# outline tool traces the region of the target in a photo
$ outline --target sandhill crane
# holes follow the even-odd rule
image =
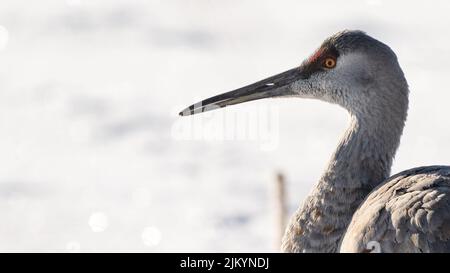
[[[327,38],[316,52],[298,67],[241,88],[204,100],[185,109],[180,115],[189,115],[244,102],[271,97],[289,97],[312,98],[339,105],[347,110],[350,116],[350,125],[332,156],[328,166],[315,187],[291,219],[283,239],[282,250],[288,252],[370,252],[376,245],[381,252],[450,252],[450,166],[433,166],[411,169],[388,178],[395,153],[398,147],[407,115],[408,101],[408,86],[395,54],[388,46],[360,31],[345,30]]]

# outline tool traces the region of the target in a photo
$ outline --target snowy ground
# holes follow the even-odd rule
[[[448,1],[425,2],[373,0],[363,1],[331,1],[191,0],[167,1],[55,0],[35,1],[1,0],[0,5],[0,231],[0,251],[274,251],[275,225],[271,202],[271,184],[276,170],[283,170],[289,181],[290,209],[294,209],[317,180],[347,122],[346,112],[335,106],[313,101],[291,99],[259,101],[182,120],[176,115],[182,108],[203,98],[236,88],[298,65],[329,35],[344,28],[361,29],[390,45],[396,52],[410,84],[411,102],[407,127],[393,168],[394,172],[421,165],[450,164],[449,88],[450,64]],[[245,122],[240,125],[233,123],[234,117]]]

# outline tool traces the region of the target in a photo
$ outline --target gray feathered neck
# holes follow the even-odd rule
[[[359,86],[359,90],[341,90],[337,92],[326,90],[322,92],[329,92],[326,101],[341,105],[349,111],[351,119],[350,124],[319,181],[291,219],[283,239],[282,250],[289,252],[337,252],[342,238],[348,226],[355,211],[369,193],[389,176],[393,159],[399,144],[407,114],[408,100],[408,87],[395,55],[387,46],[360,32],[347,32],[339,33],[325,41],[323,46],[334,46],[340,50],[342,55],[347,55],[354,51],[365,55],[375,67],[372,73],[368,73],[367,83]],[[359,92],[365,92],[363,96],[349,96]],[[380,58],[371,59],[375,55]]]

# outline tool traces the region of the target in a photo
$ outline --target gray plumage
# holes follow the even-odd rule
[[[443,166],[430,166],[417,168],[403,172],[392,177],[372,192],[365,200],[360,208],[356,211],[343,239],[340,249],[341,252],[363,252],[371,240],[380,243],[380,250],[384,252],[450,252],[450,168]]]
[[[352,121],[350,127],[340,143],[324,174],[312,192],[292,218],[283,240],[282,250],[289,252],[365,252],[370,241],[380,242],[381,252],[432,252],[450,250],[449,230],[450,212],[449,208],[450,196],[450,167],[434,167],[413,169],[388,179],[393,159],[398,146],[406,118],[408,102],[408,87],[402,71],[395,55],[389,47],[359,31],[346,31],[337,34],[325,41],[323,47],[333,45],[340,50],[340,56],[357,56],[347,68],[324,80],[327,76],[321,74],[316,82],[333,81],[332,88],[325,84],[323,89],[313,86],[316,92],[324,92],[314,97],[341,105],[349,111]],[[395,187],[407,192],[407,197],[399,197],[391,192]],[[440,200],[431,207],[428,199],[432,196],[439,196]],[[425,195],[429,212],[421,208]],[[385,185],[374,189],[378,184]],[[414,210],[418,211],[419,215],[414,214]]]
[[[339,105],[350,113],[350,125],[340,142],[325,171],[312,191],[291,219],[283,239],[282,250],[288,252],[369,252],[376,246],[380,252],[450,252],[450,166],[423,167],[409,170],[388,178],[396,151],[399,145],[407,115],[408,103],[408,85],[394,53],[389,47],[360,31],[342,31],[325,40],[318,50],[298,67],[247,86],[204,100],[185,109],[180,115],[189,115],[243,102],[271,97],[291,96],[316,99]]]

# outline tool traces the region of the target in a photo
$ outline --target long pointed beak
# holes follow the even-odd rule
[[[244,87],[225,93],[203,100],[184,109],[179,115],[184,116],[191,115],[216,109],[245,102],[267,98],[274,97],[290,96],[295,95],[290,84],[300,79],[304,78],[301,68],[295,68],[284,72]]]

